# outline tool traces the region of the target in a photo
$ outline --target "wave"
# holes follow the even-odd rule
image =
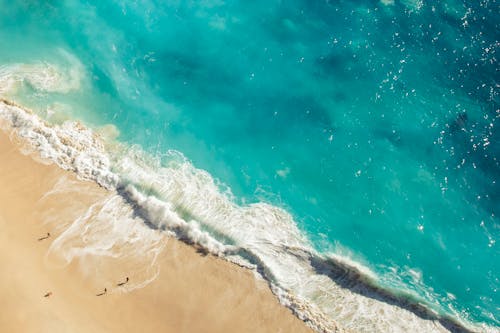
[[[230,190],[220,185],[207,172],[197,169],[179,152],[171,151],[161,158],[149,155],[139,147],[126,145],[100,135],[79,123],[68,121],[60,125],[49,124],[31,112],[12,102],[2,99],[0,103],[0,127],[10,132],[13,139],[20,137],[25,153],[37,154],[44,160],[51,161],[63,169],[73,171],[82,179],[96,182],[112,193],[110,197],[92,207],[78,219],[53,244],[51,251],[60,255],[66,263],[81,255],[111,255],[109,250],[131,238],[132,233],[106,232],[107,237],[100,239],[96,233],[87,235],[93,245],[80,244],[76,253],[70,244],[83,222],[93,216],[101,215],[99,228],[107,230],[119,230],[121,224],[139,220],[150,230],[163,231],[197,247],[201,250],[253,269],[266,279],[279,300],[310,326],[320,332],[340,332],[346,330],[365,332],[470,332],[474,331],[499,332],[494,327],[466,322],[458,313],[453,317],[438,310],[410,291],[382,288],[380,278],[367,268],[344,257],[317,253],[297,227],[291,215],[283,209],[264,203],[257,203],[243,206],[236,204]],[[141,253],[150,253],[149,261],[154,262],[161,238],[140,236],[145,239]],[[133,232],[135,242],[140,233]],[[155,277],[150,273],[146,283]]]
[[[61,93],[66,93],[80,89],[83,73],[83,65],[74,56],[63,50],[58,50],[64,64],[68,64],[68,66],[60,66],[45,62],[39,62],[31,64],[18,63],[0,66],[0,95],[11,94],[16,92],[22,84],[26,84],[35,90],[40,92]]]

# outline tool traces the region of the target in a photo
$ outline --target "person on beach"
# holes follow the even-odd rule
[[[38,241],[41,241],[46,239],[50,237],[51,236],[49,232],[48,232],[46,236],[39,238],[38,237]]]
[[[125,281],[117,284],[117,286],[122,286],[129,282],[129,277],[126,277]]]
[[[104,291],[102,293],[95,295],[97,296],[101,296],[106,294],[107,292],[107,288],[104,288]]]

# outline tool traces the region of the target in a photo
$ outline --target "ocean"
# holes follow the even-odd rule
[[[76,119],[103,136],[104,163],[97,154],[87,153],[88,159],[69,162],[77,173],[121,193],[131,204],[139,206],[147,223],[175,234],[210,251],[256,269],[269,281],[283,302],[319,328],[322,320],[332,320],[353,331],[433,331],[438,327],[496,332],[500,326],[500,251],[496,243],[500,235],[500,144],[500,69],[498,65],[500,8],[497,0],[389,0],[191,1],[0,1],[0,96],[30,109],[55,127]],[[301,313],[298,303],[313,309]]]

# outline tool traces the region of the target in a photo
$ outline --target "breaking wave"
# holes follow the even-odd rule
[[[318,253],[299,229],[290,214],[282,209],[262,202],[242,206],[236,204],[230,190],[220,185],[207,172],[197,169],[179,152],[171,151],[160,159],[146,153],[139,147],[129,146],[104,137],[77,122],[65,122],[60,125],[50,125],[31,112],[7,100],[0,100],[0,127],[10,132],[13,140],[21,140],[24,152],[36,155],[78,175],[82,179],[96,182],[110,191],[110,195],[97,203],[76,219],[51,246],[50,255],[57,255],[64,264],[76,258],[89,255],[113,257],[115,249],[132,244],[135,252],[148,254],[146,260],[155,261],[165,239],[156,233],[145,235],[152,230],[164,230],[163,235],[172,235],[205,251],[253,269],[269,282],[270,287],[283,304],[317,331],[330,332],[349,330],[364,332],[465,332],[474,331],[495,332],[495,328],[469,324],[456,313],[452,315],[440,312],[437,306],[427,303],[411,290],[383,288],[379,277],[364,266],[343,257]],[[98,233],[80,227],[90,220],[99,221]],[[145,275],[144,284],[154,279],[156,272],[150,271]]]

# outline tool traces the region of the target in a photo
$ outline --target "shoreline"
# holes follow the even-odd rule
[[[0,104],[7,108],[2,116],[8,125],[3,129],[16,134],[11,138],[22,146],[23,152],[41,163],[53,163],[54,168],[72,176],[72,182],[91,183],[94,189],[115,194],[114,198],[104,198],[100,202],[86,205],[73,219],[85,214],[100,215],[111,202],[116,211],[107,210],[103,213],[121,217],[127,215],[138,217],[142,226],[147,225],[149,234],[140,238],[149,242],[137,253],[150,252],[158,253],[164,245],[158,241],[158,231],[162,230],[161,237],[171,235],[193,251],[199,251],[215,259],[264,278],[263,284],[273,293],[272,297],[297,318],[319,332],[342,332],[346,329],[365,331],[385,331],[389,328],[399,331],[411,328],[417,331],[456,332],[469,332],[474,330],[447,316],[440,316],[416,300],[406,299],[405,295],[393,290],[382,290],[361,268],[346,263],[340,258],[323,257],[308,248],[294,247],[285,239],[275,239],[281,247],[277,254],[282,256],[281,261],[260,261],[270,255],[276,255],[273,248],[257,248],[250,242],[251,247],[237,246],[227,246],[200,229],[197,223],[188,223],[175,212],[169,204],[137,191],[134,186],[128,186],[110,167],[114,162],[107,159],[107,150],[98,134],[77,122],[60,125],[51,125],[16,103],[1,99]],[[286,274],[296,278],[303,277],[307,281],[321,284],[319,289],[303,290],[292,288],[293,295],[275,281],[284,282],[288,277],[282,275],[275,278],[274,273]],[[260,219],[267,223],[267,215],[261,216],[263,207],[265,213],[276,213],[282,219],[281,211],[265,206],[242,207],[236,214],[246,213],[245,209],[256,209],[249,212],[251,220],[243,221],[255,223]],[[177,174],[168,174],[166,180],[163,174],[153,174],[153,178],[145,174],[138,174],[138,181],[173,181],[174,189],[180,185],[174,182]],[[90,249],[114,256],[107,248],[106,240],[91,233],[86,236],[95,239]],[[195,209],[203,209],[203,201],[193,199],[202,198],[205,188],[199,188],[200,195],[196,197],[181,197],[177,204],[197,204],[201,202],[202,206],[194,206]],[[146,258],[131,258],[134,263],[125,265],[142,270],[135,264],[148,261],[153,267],[159,256],[153,255]],[[77,228],[55,247],[64,249],[65,243],[80,242]],[[119,242],[112,241],[113,247],[125,245],[132,235],[116,234]],[[226,201],[215,201],[219,209],[240,209]],[[238,238],[242,235],[256,235],[244,230],[224,230]],[[139,278],[146,284],[155,279],[154,272],[149,272]],[[97,223],[97,229],[113,231],[113,223]],[[63,266],[82,256],[70,254],[62,259]],[[322,297],[328,302],[319,307],[308,297]],[[117,201],[129,210],[116,210]],[[356,310],[356,301],[365,309],[361,312]],[[475,327],[480,331],[491,331],[488,327]],[[302,275],[293,276],[290,271],[295,269]],[[139,172],[155,172],[147,167]],[[69,248],[51,252],[70,252]],[[350,325],[341,328],[337,321]],[[325,295],[316,294],[321,290],[326,290]],[[86,252],[86,248],[82,247],[77,251]],[[332,313],[336,308],[341,313]],[[344,322],[339,314],[349,321]],[[275,227],[289,227],[281,224]],[[76,177],[91,182],[80,181]],[[222,215],[219,220],[225,222]],[[201,178],[202,183],[208,178]],[[219,200],[224,197],[213,197]]]
[[[0,327],[7,331],[21,330],[25,332],[47,331],[98,332],[136,331],[153,332],[190,332],[194,331],[217,332],[224,331],[313,332],[309,327],[278,302],[265,281],[257,279],[251,271],[210,255],[202,255],[194,248],[166,235],[158,236],[165,243],[154,262],[158,269],[158,276],[145,286],[126,292],[115,285],[124,281],[131,268],[141,264],[136,260],[126,257],[117,264],[117,258],[85,256],[62,265],[54,258],[52,249],[55,242],[69,227],[75,211],[91,205],[111,194],[94,183],[78,180],[75,174],[60,169],[55,165],[42,164],[23,154],[4,132],[0,130],[0,154],[2,161],[0,169],[0,261],[5,273],[0,277],[0,295],[9,303],[0,316]],[[52,190],[58,200],[47,200],[47,194]],[[130,277],[130,283],[134,282],[141,274]],[[49,232],[51,237],[37,241]],[[108,292],[98,298],[104,287]],[[65,185],[54,191],[56,184]],[[54,217],[64,222],[53,221]],[[78,207],[71,207],[76,202]]]

